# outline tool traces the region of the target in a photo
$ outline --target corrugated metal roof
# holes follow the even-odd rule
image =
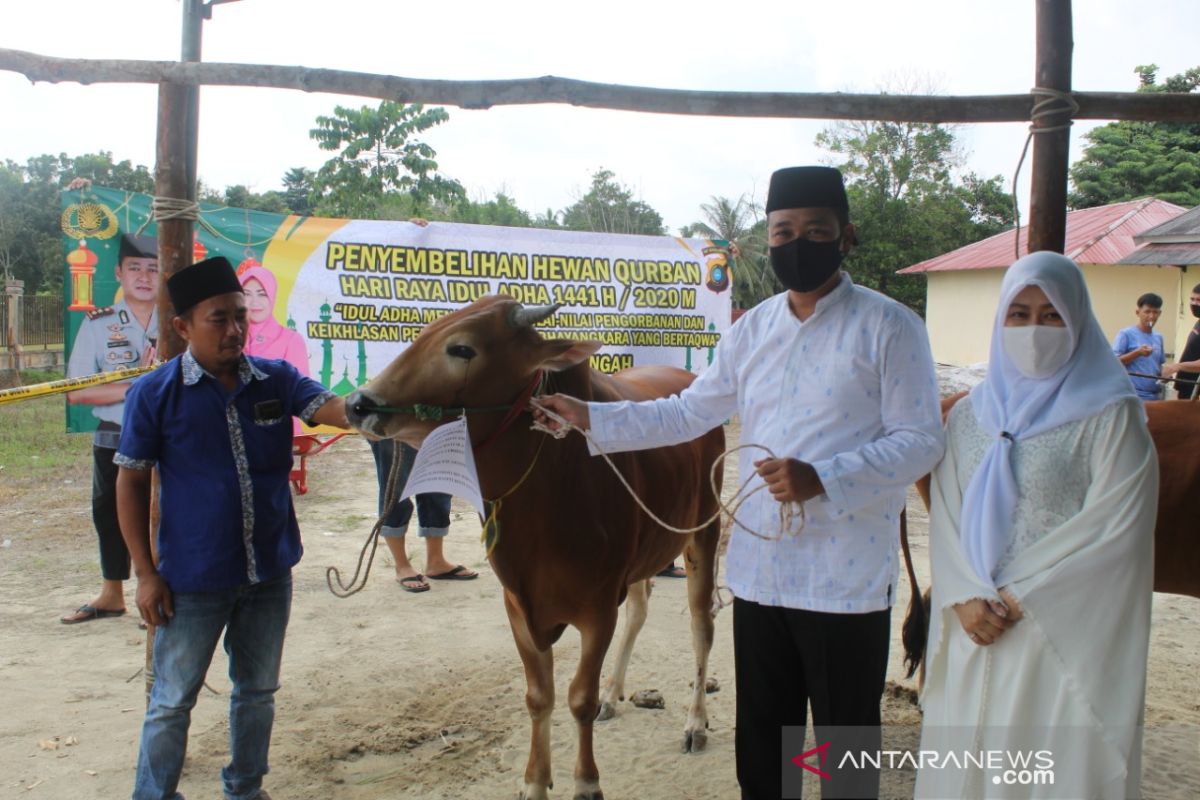
[[[1121,263],[1128,264],[1140,264],[1182,266],[1200,264],[1200,243],[1146,244],[1124,257]]]
[[[1200,242],[1200,205],[1180,215],[1154,227],[1143,231],[1135,236],[1137,243],[1153,242]]]
[[[1182,207],[1153,198],[1142,199],[1067,212],[1065,255],[1080,263],[1099,264],[1117,264],[1137,248],[1133,236],[1175,218],[1186,211]],[[1014,230],[1010,230],[900,270],[900,274],[912,274],[1006,267],[1014,261]],[[1021,256],[1027,253],[1028,226],[1021,227]]]

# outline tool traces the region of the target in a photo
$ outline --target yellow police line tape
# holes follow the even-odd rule
[[[133,378],[149,372],[156,368],[158,364],[147,366],[137,367],[37,384],[0,390],[0,405],[21,400],[63,393]]]

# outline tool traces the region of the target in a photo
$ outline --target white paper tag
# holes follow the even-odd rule
[[[407,482],[400,495],[401,500],[420,493],[441,492],[467,500],[482,517],[485,513],[465,417],[455,421],[438,427],[426,437],[418,452]]]

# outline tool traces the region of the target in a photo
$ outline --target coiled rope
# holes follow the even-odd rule
[[[1039,128],[1034,124],[1038,119],[1057,114],[1068,113],[1071,118],[1079,111],[1079,105],[1071,93],[1044,87],[1035,87],[1030,90],[1031,96],[1043,98],[1033,104],[1030,115],[1031,123],[1013,178],[1012,189],[1012,197],[1015,225],[1014,250],[1015,258],[1020,258],[1020,233],[1021,227],[1017,191],[1018,179],[1030,145],[1034,136],[1068,130],[1073,124],[1073,120],[1069,118],[1064,124]]]

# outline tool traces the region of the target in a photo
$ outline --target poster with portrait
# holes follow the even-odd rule
[[[726,241],[704,239],[614,234],[432,222],[423,227],[406,221],[355,220],[292,216],[201,204],[195,249],[196,259],[221,254],[235,265],[246,289],[250,323],[246,352],[270,358],[285,358],[342,396],[365,383],[407,347],[428,323],[487,294],[505,293],[528,305],[563,304],[557,314],[538,327],[543,337],[599,340],[605,345],[592,359],[592,366],[607,373],[642,364],[671,364],[699,374],[711,363],[715,346],[729,326],[735,268]],[[67,336],[70,343],[89,313],[114,302],[116,242],[125,231],[153,236],[157,229],[149,218],[150,196],[90,186],[63,194],[64,247],[67,275]],[[90,430],[87,409],[68,405],[68,429]]]

